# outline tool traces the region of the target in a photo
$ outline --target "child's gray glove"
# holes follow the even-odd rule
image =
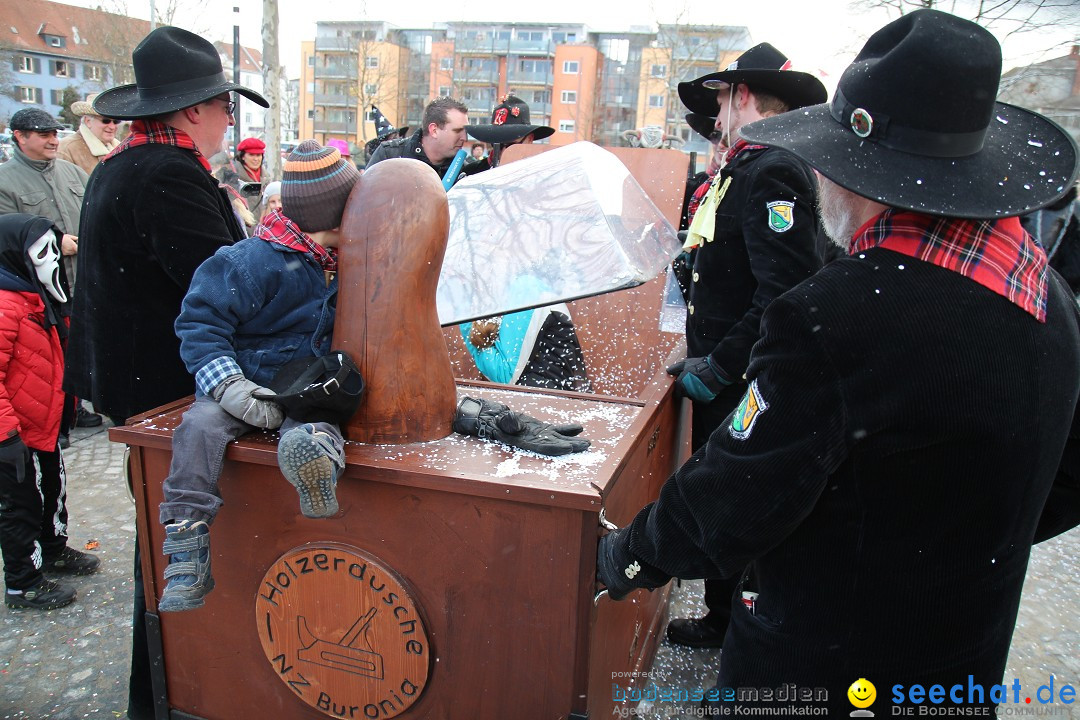
[[[460,433],[498,441],[507,445],[549,456],[559,456],[584,451],[591,444],[587,439],[574,437],[584,430],[579,424],[556,425],[548,424],[527,415],[513,411],[501,404],[486,400],[463,397],[458,407],[452,429]]]
[[[256,393],[274,396],[273,392],[246,378],[240,373],[228,377],[213,389],[212,396],[229,414],[253,426],[266,429],[277,429],[284,421],[284,412],[280,405],[270,399],[260,399],[252,396]]]

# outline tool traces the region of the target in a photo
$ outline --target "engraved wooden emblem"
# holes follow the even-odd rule
[[[256,598],[256,620],[263,649],[273,671],[303,702],[334,718],[393,718],[409,709],[425,690],[430,666],[428,637],[420,614],[403,582],[392,571],[359,549],[333,542],[297,547],[283,554],[265,573]]]

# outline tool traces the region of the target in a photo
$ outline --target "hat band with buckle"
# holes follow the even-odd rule
[[[987,128],[965,133],[931,132],[900,126],[891,122],[889,117],[880,113],[873,113],[848,101],[841,90],[837,89],[830,104],[830,114],[835,121],[852,130],[857,136],[876,142],[889,149],[929,157],[967,157],[977,153],[983,148]]]
[[[139,96],[144,99],[159,99],[215,87],[226,84],[226,79],[223,71],[211,75],[180,81],[152,87],[145,87],[141,86],[138,88]]]

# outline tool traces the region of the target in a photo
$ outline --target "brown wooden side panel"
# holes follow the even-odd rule
[[[581,689],[571,670],[584,629],[579,626],[582,590],[583,565],[594,548],[580,546],[583,512],[370,482],[352,475],[338,487],[342,514],[329,520],[308,520],[298,514],[296,493],[273,467],[227,461],[220,485],[225,504],[211,530],[213,574],[217,584],[203,609],[161,616],[170,706],[208,720],[247,717],[319,718],[325,715],[305,704],[278,676],[282,669],[266,659],[256,627],[256,600],[265,571],[286,551],[308,543],[343,543],[373,555],[405,581],[425,621],[433,660],[425,694],[399,717],[438,720],[454,717],[519,718],[524,707],[535,718],[565,718]],[[156,508],[168,452],[142,450],[147,506]],[[148,538],[155,590],[160,595],[165,558],[159,553],[164,534],[156,521],[140,529]],[[353,618],[342,618],[343,633]]]
[[[599,600],[591,625],[589,675],[589,717],[608,717],[613,714],[612,683],[617,682],[625,689],[632,678],[612,677],[613,673],[644,672],[649,668],[666,621],[670,585],[652,592],[639,590],[618,603],[605,596]],[[642,439],[629,454],[618,475],[608,487],[603,501],[607,519],[619,527],[627,525],[642,507],[656,498],[661,487],[675,467],[683,441],[680,434],[680,404],[671,401],[652,406],[653,415],[645,427]]]

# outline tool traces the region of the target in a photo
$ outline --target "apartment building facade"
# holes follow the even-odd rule
[[[122,83],[134,81],[130,52],[150,30],[148,22],[102,11],[39,0],[21,0],[0,4],[0,122],[5,128],[11,115],[24,107],[39,107],[56,116],[60,113],[64,89],[71,87],[82,97]]]
[[[620,145],[623,132],[648,125],[661,125],[670,136],[692,139],[676,91],[678,82],[722,68],[751,44],[746,27],[661,25],[657,30],[639,26],[617,32],[595,32],[583,24],[535,23],[450,22],[425,29],[403,29],[381,22],[318,22],[316,39],[304,44],[300,96],[300,134],[324,141],[335,136],[361,144],[375,135],[368,108],[374,103],[393,125],[418,127],[425,104],[435,96],[453,96],[468,105],[470,123],[489,123],[492,109],[509,93],[529,102],[532,123],[552,126],[556,131],[546,142],[557,146],[584,139],[607,145]]]

